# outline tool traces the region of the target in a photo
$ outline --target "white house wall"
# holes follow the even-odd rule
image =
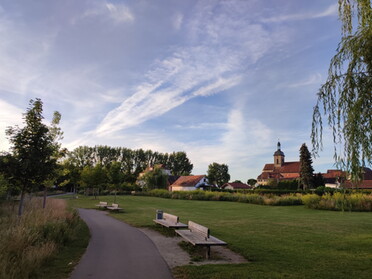
[[[188,187],[176,186],[172,186],[171,189],[171,191],[193,191],[198,189],[195,187]]]

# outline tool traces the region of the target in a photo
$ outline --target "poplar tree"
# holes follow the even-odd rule
[[[332,130],[334,146],[334,156],[337,166],[350,172],[353,181],[358,182],[361,178],[362,167],[372,163],[372,9],[370,0],[339,0],[339,17],[342,24],[341,33],[342,37],[335,56],[331,60],[327,79],[318,92],[318,99],[313,111],[312,131],[311,135],[314,155],[317,155],[322,148],[323,122],[323,116]]]
[[[314,181],[314,176],[313,174],[314,170],[312,166],[312,160],[311,155],[305,143],[301,145],[300,152],[300,176],[301,184],[303,185],[303,189],[305,190],[313,187]]]

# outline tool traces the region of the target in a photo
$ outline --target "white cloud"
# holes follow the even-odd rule
[[[234,17],[231,8],[218,14],[213,14],[214,5],[203,6],[204,3],[195,10],[195,15],[185,27],[190,39],[190,44],[176,49],[172,54],[161,60],[157,60],[145,76],[146,80],[133,89],[132,95],[124,100],[121,105],[109,112],[96,129],[97,134],[104,135],[134,126],[165,113],[195,97],[205,97],[222,92],[239,84],[241,80],[241,74],[245,68],[245,64],[254,64],[268,52],[272,47],[276,47],[286,40],[284,36],[271,34],[260,25],[247,23],[244,18],[245,13]],[[203,26],[203,29],[195,28],[195,26]]]
[[[292,21],[304,20],[321,18],[324,17],[333,16],[337,15],[338,9],[338,4],[333,4],[323,11],[317,12],[300,13],[296,14],[281,15],[263,19],[261,20],[262,22],[271,23],[279,22]]]
[[[320,73],[316,73],[309,76],[309,77],[303,80],[301,80],[295,83],[289,84],[288,87],[293,88],[308,86],[313,85],[320,85],[322,80],[322,77]]]
[[[104,3],[97,1],[99,2],[94,2],[93,7],[87,10],[80,16],[72,19],[70,23],[74,24],[80,20],[87,18],[95,17],[99,17],[110,20],[113,24],[128,23],[132,23],[135,19],[134,15],[131,11],[127,6],[123,4]]]
[[[181,27],[183,22],[183,16],[184,18],[183,14],[179,13],[178,13],[174,15],[172,19],[172,23],[175,30],[179,31]]]
[[[131,12],[128,7],[122,4],[119,4],[115,5],[111,3],[106,3],[106,6],[113,21],[114,21],[117,23],[126,22],[130,22],[134,21],[134,16]]]
[[[8,150],[10,146],[8,141],[6,138],[5,132],[6,128],[10,126],[21,125],[22,121],[22,110],[0,99],[0,151],[4,151]]]

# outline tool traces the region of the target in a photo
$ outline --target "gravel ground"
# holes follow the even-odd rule
[[[220,246],[215,246],[211,247],[211,259],[207,260],[205,259],[201,261],[191,261],[189,254],[180,247],[178,243],[182,241],[182,238],[178,236],[171,237],[167,237],[156,231],[146,228],[139,229],[148,236],[152,240],[167,263],[170,268],[173,268],[177,266],[187,265],[191,264],[195,265],[216,264],[227,264],[244,263],[248,262],[245,258],[238,254],[232,251],[226,247]]]

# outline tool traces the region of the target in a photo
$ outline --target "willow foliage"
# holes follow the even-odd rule
[[[328,124],[332,130],[335,147],[335,159],[338,166],[349,171],[354,181],[360,180],[362,170],[361,166],[372,164],[372,91],[372,9],[370,0],[339,0],[339,16],[342,23],[342,38],[335,55],[331,60],[327,79],[318,92],[318,99],[313,112],[312,135],[313,151],[316,155],[322,147],[323,121],[323,116],[327,117]]]

